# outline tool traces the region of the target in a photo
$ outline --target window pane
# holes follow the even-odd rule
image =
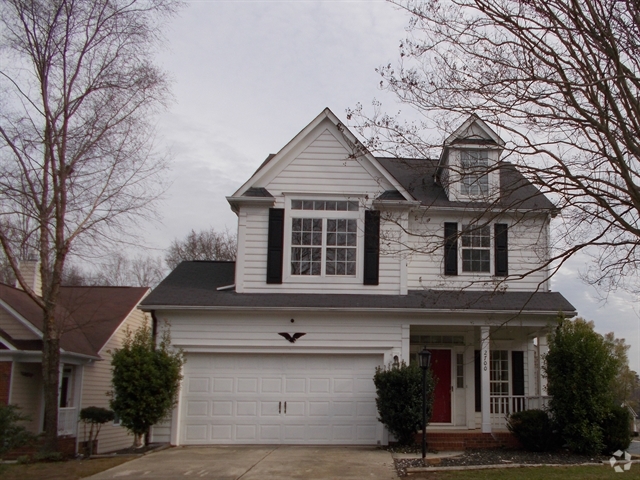
[[[302,209],[302,201],[300,200],[292,200],[291,203],[291,208],[294,209],[298,209],[296,210]]]
[[[302,202],[303,206],[303,210],[313,210],[314,208],[314,203],[313,201],[305,200]]]

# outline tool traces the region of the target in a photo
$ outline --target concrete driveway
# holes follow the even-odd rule
[[[295,479],[318,480],[323,479],[360,480],[364,479],[381,480],[397,480],[391,453],[371,447],[266,446],[265,446],[213,446],[209,447],[178,447],[147,455],[88,478],[94,480],[121,479],[125,480],[144,479],[179,479],[200,478],[222,480],[280,480]]]

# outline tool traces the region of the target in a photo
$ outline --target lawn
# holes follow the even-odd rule
[[[436,472],[410,476],[405,478],[417,478],[433,480],[510,480],[515,478],[522,480],[542,479],[547,480],[589,480],[614,478],[619,480],[632,479],[640,479],[640,464],[633,464],[630,470],[617,474],[612,467],[606,466],[560,467],[535,467],[511,469],[504,469],[449,472]]]
[[[75,480],[87,477],[98,473],[136,458],[132,456],[122,456],[124,457],[103,458],[88,460],[73,460],[62,462],[46,463],[24,464],[8,464],[0,465],[0,478],[3,480]]]

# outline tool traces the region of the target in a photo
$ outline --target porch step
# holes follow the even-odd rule
[[[451,451],[460,450],[494,448],[506,447],[509,448],[515,448],[519,447],[519,443],[515,437],[509,432],[496,432],[492,434],[476,432],[458,432],[437,432],[427,433],[427,441],[429,450],[444,451],[449,450]],[[416,443],[421,443],[421,434],[416,434]]]

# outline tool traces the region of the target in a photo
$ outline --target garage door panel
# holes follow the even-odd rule
[[[261,387],[260,389],[261,393],[282,393],[283,389],[283,379],[280,377],[263,377],[261,380]]]
[[[306,401],[286,401],[286,418],[295,417],[302,417],[306,416]]]
[[[232,417],[233,413],[233,401],[212,401],[212,416],[217,417]]]
[[[187,401],[187,415],[192,416],[203,416],[207,417],[208,413],[209,401],[205,400],[200,401]]]
[[[232,393],[234,390],[234,378],[222,378],[217,378],[213,379],[213,393]]]
[[[233,433],[233,425],[211,425],[211,441],[218,441],[231,442],[233,439],[232,431]]]
[[[361,355],[296,355],[210,354],[189,354],[185,368],[185,386],[181,400],[181,440],[184,444],[243,443],[374,444],[381,439],[382,427],[378,422],[375,404],[375,389],[372,378],[383,356]]]
[[[330,389],[331,379],[327,377],[323,378],[311,378],[309,384],[309,393],[313,394],[324,393],[330,393]]]
[[[287,376],[285,379],[285,386],[284,393],[295,394],[301,394],[306,393],[307,385],[307,377],[291,377]]]
[[[264,400],[260,402],[260,415],[263,417],[278,417],[281,413],[281,401],[264,401]]]
[[[330,401],[315,402],[317,401],[309,401],[309,417],[326,417],[329,415],[330,405]]]

